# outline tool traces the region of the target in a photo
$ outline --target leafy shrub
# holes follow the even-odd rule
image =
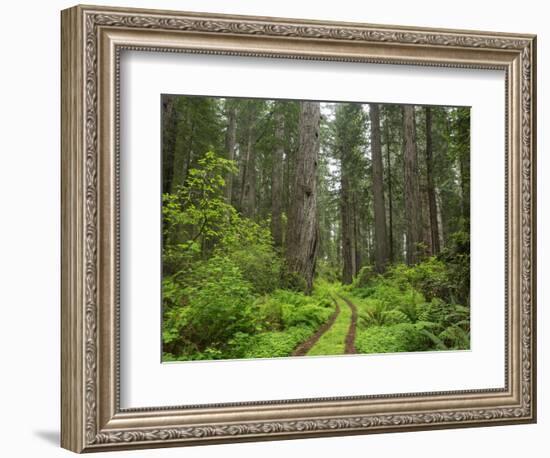
[[[186,284],[181,285],[183,305],[173,305],[168,298],[165,300],[163,337],[167,352],[176,354],[183,353],[203,352],[209,348],[212,350],[221,349],[231,336],[238,332],[252,332],[254,328],[254,317],[252,307],[251,285],[243,279],[238,267],[228,258],[215,256],[206,261],[197,264],[196,269],[186,279]]]
[[[470,332],[465,330],[458,325],[451,325],[439,334],[439,337],[445,345],[447,349],[470,349]]]
[[[169,352],[163,352],[162,355],[162,361],[165,362],[171,362],[178,361],[178,358],[173,354]]]
[[[390,324],[407,323],[411,322],[409,316],[402,311],[398,309],[385,310],[383,317],[384,317],[383,323],[388,325]]]
[[[340,266],[329,262],[323,259],[320,259],[317,264],[316,271],[316,275],[317,279],[327,281],[333,283],[339,282],[341,271]]]
[[[416,306],[420,303],[424,302],[424,298],[421,293],[406,282],[401,284],[385,277],[380,277],[372,286],[353,291],[353,294],[358,296],[363,299],[366,304],[366,308],[372,310],[374,315],[385,310],[398,309],[408,317],[409,321],[416,321],[417,317]]]
[[[445,304],[441,302],[439,304],[440,309],[438,313],[432,313],[430,317],[432,321],[425,328],[423,331],[432,341],[437,349],[448,350],[466,349],[470,348],[470,312],[469,307],[465,307],[457,304]]]
[[[400,352],[423,351],[431,348],[431,341],[418,327],[410,323],[401,323],[387,326],[372,326],[358,333],[355,344],[359,353],[381,353]]]
[[[263,294],[271,292],[279,286],[280,276],[280,260],[271,246],[259,244],[252,244],[249,246],[227,252],[231,257],[232,261],[238,266],[244,278],[252,285],[253,292],[257,294]]]
[[[448,272],[449,293],[449,297],[443,298],[448,302],[461,304],[469,306],[470,302],[470,241],[469,232],[461,231],[451,235],[447,247],[440,253],[439,258],[446,264]]]
[[[302,276],[295,272],[290,269],[286,263],[283,263],[281,271],[281,279],[280,283],[281,287],[293,291],[298,292],[302,292],[307,289],[307,285],[305,280]]]
[[[307,296],[302,293],[285,290],[276,290],[269,296],[263,299],[259,304],[260,310],[260,315],[264,323],[273,323],[276,325],[270,330],[277,329],[285,329],[302,325],[316,328],[326,321],[332,313],[333,309],[330,302],[322,295]]]
[[[373,266],[363,266],[361,268],[356,276],[353,280],[352,284],[352,288],[362,288],[367,287],[378,274],[374,270]]]
[[[441,299],[434,298],[428,302],[424,302],[417,304],[416,309],[416,313],[419,321],[436,322],[443,321],[445,317],[447,306]]]
[[[312,335],[330,316],[334,311],[332,300],[327,290],[320,289],[311,296],[307,296],[302,293],[278,289],[253,301],[252,288],[242,277],[239,269],[226,258],[215,257],[202,263],[200,268],[194,271],[192,287],[185,288],[184,307],[171,305],[165,314],[164,361],[239,358],[255,358],[289,356],[297,346]],[[203,268],[211,274],[209,282],[204,280]]]
[[[229,348],[225,356],[227,358],[257,358],[290,356],[298,345],[309,338],[321,325],[327,321],[334,310],[333,303],[328,290],[321,285],[312,296],[307,296],[300,292],[279,289],[258,299],[254,304],[256,317],[256,333],[236,333],[229,342]]]
[[[441,298],[448,297],[450,287],[449,282],[447,268],[444,262],[434,257],[429,257],[422,262],[413,266],[408,266],[404,264],[399,264],[390,268],[386,274],[386,278],[391,278],[392,282],[396,283],[402,288],[407,286],[411,286],[419,291],[423,296],[429,300],[435,297]]]
[[[274,247],[269,227],[262,226],[250,219],[240,216],[234,207],[227,203],[224,195],[225,185],[225,176],[236,171],[235,163],[218,156],[212,152],[207,152],[198,162],[197,167],[189,170],[185,185],[177,187],[176,194],[163,194],[163,274],[168,275],[176,273],[185,275],[195,268],[195,263],[211,256],[223,256],[230,257],[241,272],[244,279],[251,283],[253,292],[261,294],[271,291],[278,286],[280,275],[280,262]]]
[[[315,332],[315,328],[304,326],[296,326],[282,331],[273,331],[254,335],[242,334],[237,334],[231,342],[230,358],[265,358],[290,356],[296,347],[302,342],[306,340]]]
[[[283,329],[284,325],[283,320],[283,303],[277,300],[270,295],[265,295],[258,298],[255,302],[254,306],[256,310],[257,321],[258,323],[258,328],[264,331],[267,330],[273,330],[275,331]],[[273,294],[277,294],[276,290]]]
[[[163,229],[163,271],[169,274],[189,268],[192,261],[226,233],[231,227],[231,220],[236,214],[235,209],[225,201],[223,192],[225,184],[224,175],[236,172],[236,167],[234,162],[218,156],[212,152],[207,152],[198,162],[198,167],[189,170],[186,182],[183,186],[179,186],[175,194],[164,194],[162,207]]]
[[[368,269],[362,270],[348,290],[353,296],[359,310],[359,333],[357,337],[356,345],[359,351],[375,352],[398,351],[417,351],[429,349],[469,349],[470,329],[469,291],[465,283],[469,281],[469,249],[467,235],[459,233],[452,236],[457,239],[438,257],[431,257],[414,266],[400,264],[392,266],[382,276],[370,273]],[[455,303],[458,298],[465,299],[466,306]]]
[[[332,310],[314,303],[309,303],[297,308],[286,303],[283,307],[283,322],[286,328],[302,325],[316,328],[326,321],[327,321],[332,313]]]
[[[376,299],[369,299],[364,306],[361,307],[361,311],[359,314],[360,321],[359,322],[360,326],[365,328],[369,326],[380,326],[388,324],[387,319],[387,314],[388,310],[384,302]]]
[[[162,284],[163,292],[163,321],[162,338],[165,349],[173,349],[174,351],[180,337],[181,325],[184,320],[185,309],[184,307],[186,299],[183,288],[175,281],[174,277],[164,277]]]
[[[272,318],[265,323],[261,323],[254,297],[271,292],[278,287],[281,274],[280,260],[274,248],[269,228],[241,216],[224,198],[225,177],[236,170],[234,163],[208,151],[188,173],[186,184],[178,187],[175,194],[163,194],[163,349],[168,359],[213,359],[226,357],[228,342],[237,334],[251,334],[283,326],[282,311],[271,310]]]

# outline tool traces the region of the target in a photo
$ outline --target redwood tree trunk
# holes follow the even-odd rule
[[[340,203],[341,209],[342,245],[342,260],[343,264],[342,277],[342,283],[347,284],[351,284],[355,270],[355,257],[354,250],[355,244],[354,235],[354,230],[351,195],[348,158],[349,152],[341,151],[341,176],[340,185],[341,199]]]
[[[242,198],[242,211],[243,215],[249,218],[253,218],[255,213],[256,203],[256,153],[255,149],[256,125],[256,113],[254,107],[250,111],[249,123],[247,135],[246,162],[245,170],[243,179]]]
[[[225,141],[227,157],[230,161],[235,159],[236,133],[237,126],[236,119],[236,107],[229,101],[230,105],[227,109],[227,114],[228,122]],[[225,194],[227,202],[231,203],[232,199],[233,179],[233,173],[227,173],[225,179]]]
[[[174,107],[175,103],[175,97],[171,95],[162,95],[162,156],[163,160],[162,165],[163,172],[162,175],[163,177],[162,192],[166,193],[170,192],[174,166],[174,152],[177,122],[177,113]]]
[[[357,275],[360,269],[362,264],[361,248],[361,221],[359,211],[359,206],[356,191],[353,194],[353,214],[354,236],[354,255],[353,276]]]
[[[190,115],[191,109],[187,105],[183,118],[179,120],[176,132],[176,137],[174,147],[174,152],[173,173],[171,183],[171,192],[176,194],[178,186],[183,185],[185,182],[190,165],[193,152],[193,138],[195,126],[194,121]]]
[[[384,129],[386,148],[387,181],[388,192],[389,232],[389,250],[388,254],[390,263],[393,263],[394,259],[394,255],[393,216],[393,206],[392,183],[391,158],[390,141],[390,134],[389,127],[390,119],[386,117],[384,125]]]
[[[409,265],[415,264],[419,260],[418,247],[418,243],[422,241],[422,220],[418,178],[416,139],[414,113],[414,107],[410,105],[406,105],[403,109],[404,151],[404,187],[406,231],[406,260]]]
[[[280,106],[276,107],[275,120],[276,125],[275,130],[275,140],[276,144],[272,160],[272,176],[271,199],[271,207],[272,211],[271,222],[271,230],[275,247],[281,247],[283,242],[282,213],[283,189],[283,172],[284,150],[284,116]]]
[[[457,122],[456,129],[458,130],[458,134],[456,140],[458,148],[458,155],[460,171],[460,182],[462,197],[462,216],[465,222],[470,221],[470,110],[459,107],[456,122]],[[465,230],[469,230],[467,227]]]
[[[290,201],[286,241],[286,257],[288,272],[303,280],[304,291],[309,294],[312,290],[318,247],[318,238],[317,189],[316,177],[319,149],[320,107],[319,102],[300,102],[299,127],[299,145],[296,157],[296,165],[292,197]]]
[[[426,159],[427,181],[428,204],[429,208],[430,229],[431,237],[432,254],[437,255],[440,251],[440,241],[437,212],[436,195],[433,177],[433,159],[432,126],[432,116],[430,107],[425,107],[426,119]]]
[[[370,104],[371,136],[372,170],[372,189],[374,205],[374,226],[375,248],[375,267],[378,272],[383,272],[388,260],[388,254],[386,224],[386,214],[383,183],[383,170],[381,144],[379,106],[376,104]]]

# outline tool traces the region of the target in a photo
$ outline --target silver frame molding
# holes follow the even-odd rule
[[[327,22],[303,20],[85,6],[78,6],[62,11],[62,294],[61,317],[62,401],[61,446],[77,452],[357,434],[536,422],[536,147],[536,37],[532,35]],[[365,396],[136,409],[121,409],[119,403],[118,285],[119,271],[119,65],[120,53],[125,49],[160,52],[175,52],[319,60],[504,70],[506,77],[506,139],[506,248],[506,337],[505,388],[499,389]]]

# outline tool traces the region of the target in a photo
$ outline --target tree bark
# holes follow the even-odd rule
[[[433,152],[432,129],[432,114],[430,106],[425,108],[426,120],[426,160],[427,182],[427,188],[429,212],[432,253],[432,255],[437,255],[440,251],[440,240],[438,222],[436,195],[433,176]]]
[[[354,233],[355,241],[355,257],[354,276],[356,276],[361,268],[363,264],[362,248],[361,243],[362,236],[361,217],[359,206],[360,205],[357,196],[354,192],[354,221],[355,229]]]
[[[304,290],[307,294],[311,293],[318,249],[318,237],[317,190],[316,175],[319,150],[320,106],[319,102],[300,102],[299,127],[299,145],[296,157],[296,170],[293,189],[293,197],[290,202],[288,225],[286,239],[286,259],[288,271],[302,279],[304,283]]]
[[[441,200],[440,191],[438,188],[435,188],[436,204],[436,211],[438,228],[439,238],[439,244],[440,248],[445,246],[444,231],[444,226],[443,217],[441,209],[442,204]]]
[[[394,245],[393,222],[393,206],[392,183],[391,161],[390,136],[390,126],[389,128],[390,119],[386,116],[384,127],[384,132],[386,147],[386,156],[387,176],[388,198],[388,210],[389,216],[388,220],[389,225],[388,230],[389,228],[389,262],[393,264],[394,258]]]
[[[227,127],[225,139],[225,143],[227,159],[231,160],[235,160],[236,134],[237,126],[236,117],[237,119],[236,108],[232,100],[230,101],[227,109]],[[232,201],[233,179],[233,173],[228,173],[225,177],[225,194],[226,200],[230,205]]]
[[[242,212],[245,217],[253,218],[255,214],[256,202],[256,153],[255,148],[256,126],[256,111],[253,106],[248,114],[250,114],[247,134],[246,165],[243,179],[242,200]]]
[[[171,191],[171,186],[174,167],[174,151],[177,121],[177,114],[174,106],[175,104],[175,97],[171,95],[162,95],[162,167],[163,171],[162,184],[163,193],[167,193]]]
[[[280,106],[277,106],[275,116],[275,148],[272,160],[271,195],[271,230],[275,247],[281,247],[283,242],[282,213],[283,189],[283,172],[284,150],[284,116]]]
[[[414,107],[406,104],[403,108],[404,150],[404,188],[405,206],[406,234],[406,262],[410,265],[414,264],[419,260],[418,245],[422,240],[422,223],[421,206],[419,191],[416,140],[414,112]]]
[[[183,116],[179,121],[177,126],[175,143],[174,148],[174,158],[173,173],[171,185],[171,192],[175,193],[178,186],[182,185],[185,183],[191,160],[193,144],[194,126],[193,117],[188,103]]]
[[[458,154],[461,192],[462,194],[462,216],[465,223],[470,221],[470,110],[466,108],[458,108],[456,128],[457,130]],[[469,230],[468,228],[464,228],[462,229]]]
[[[422,220],[421,235],[422,249],[420,253],[420,257],[431,256],[433,253],[433,249],[431,229],[430,211],[429,204],[429,197],[427,181],[427,176],[420,176],[420,195]]]
[[[345,151],[341,151],[341,178],[340,185],[341,199],[340,203],[341,207],[342,231],[342,260],[343,264],[342,277],[342,283],[347,284],[351,284],[355,270],[355,263],[354,248],[355,244],[354,237],[354,227],[351,208],[351,195],[348,158],[349,152]]]
[[[374,208],[374,226],[375,248],[375,267],[377,272],[384,272],[388,260],[387,238],[386,225],[386,213],[383,182],[383,170],[381,144],[380,123],[380,117],[379,106],[376,104],[370,104],[371,136],[372,172],[372,188]]]

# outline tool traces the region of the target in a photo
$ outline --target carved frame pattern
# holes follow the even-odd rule
[[[68,94],[63,106],[65,117],[63,157],[70,166],[62,170],[69,190],[83,193],[77,202],[66,195],[63,206],[69,222],[64,227],[65,270],[75,273],[64,277],[64,287],[76,291],[81,287],[81,303],[67,296],[63,304],[63,328],[76,325],[81,333],[75,342],[66,329],[62,345],[80,345],[82,351],[65,350],[62,356],[66,393],[63,403],[62,446],[77,451],[86,451],[151,446],[160,446],[205,443],[210,439],[218,441],[288,438],[320,435],[418,429],[535,421],[535,224],[535,79],[535,37],[472,32],[427,30],[394,27],[284,20],[270,18],[236,17],[183,13],[89,7],[75,7],[64,12],[63,20],[67,39],[80,40],[74,45],[65,44],[65,71],[64,91]],[[521,257],[514,271],[520,273],[519,322],[520,343],[519,402],[508,406],[442,408],[435,411],[377,413],[328,417],[251,421],[235,421],[223,423],[131,428],[105,425],[99,413],[104,379],[98,372],[101,347],[98,343],[100,267],[98,262],[99,212],[98,164],[100,101],[98,89],[100,57],[99,52],[101,31],[126,30],[186,33],[238,37],[258,36],[276,40],[281,38],[336,43],[347,42],[407,46],[426,49],[482,50],[511,56],[520,64],[516,76],[521,95],[519,145],[520,159],[519,190],[521,227],[519,252]],[[451,62],[447,59],[407,59],[406,52],[399,58],[339,55],[310,55],[306,52],[281,53],[268,51],[186,49],[184,40],[181,46],[133,46],[129,43],[116,43],[117,67],[120,48],[141,49],[146,51],[189,52],[370,62],[505,69],[510,87],[511,70],[497,59],[474,62]],[[111,413],[119,414],[117,374],[116,389]],[[83,250],[73,260],[67,252],[72,249]],[[69,178],[70,173],[82,173],[81,180]],[[81,137],[68,133],[69,128],[79,130]],[[73,428],[66,425],[75,420],[80,427]],[[79,374],[73,381],[67,380],[75,371]],[[75,94],[76,101],[70,99],[68,93]],[[82,161],[77,157],[82,147]],[[115,110],[118,117],[118,95]],[[115,85],[119,84],[117,70]],[[74,265],[80,263],[82,272]]]

